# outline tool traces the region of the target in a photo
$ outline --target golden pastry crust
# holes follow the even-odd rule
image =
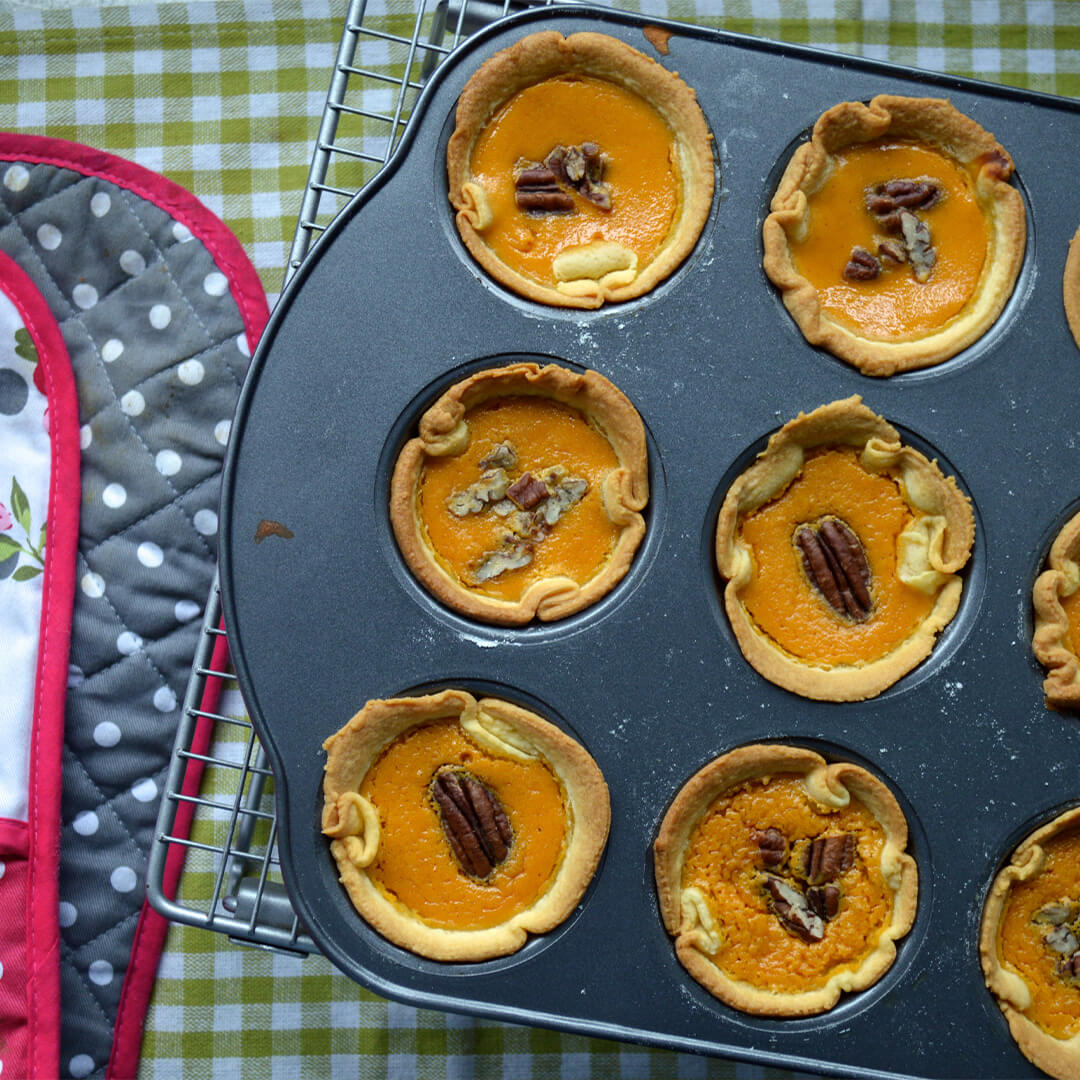
[[[1012,893],[1016,885],[1035,881],[1046,869],[1046,845],[1055,838],[1080,826],[1080,808],[1072,808],[1028,836],[1018,847],[1007,864],[995,878],[984,907],[980,929],[979,952],[986,985],[994,995],[1008,1023],[1011,1034],[1024,1055],[1040,1069],[1059,1080],[1080,1080],[1080,1033],[1068,1038],[1058,1038],[1031,1020],[1026,1014],[1033,1004],[1032,989],[1014,966],[1003,959],[1001,952],[1001,932]]]
[[[586,31],[565,37],[556,31],[545,31],[527,36],[485,62],[469,80],[459,98],[455,128],[447,149],[448,188],[460,236],[473,257],[495,280],[528,299],[556,307],[589,308],[642,296],[670,275],[691,252],[709,216],[714,186],[714,167],[710,133],[693,91],[680,79],[653,59],[615,38]],[[678,171],[679,197],[674,220],[661,247],[641,266],[635,253],[615,242],[588,243],[566,252],[567,265],[549,282],[537,281],[504,262],[486,242],[485,231],[492,221],[486,189],[474,180],[471,168],[474,146],[497,110],[519,92],[555,76],[590,76],[626,89],[649,104],[671,132],[671,157]]]
[[[1069,327],[1076,342],[1080,348],[1080,228],[1071,239],[1064,273],[1063,288],[1065,310]]]
[[[531,934],[544,934],[563,922],[578,904],[594,874],[607,840],[610,820],[609,792],[596,762],[580,744],[553,725],[530,711],[497,699],[477,699],[465,691],[449,690],[429,696],[371,701],[323,745],[328,755],[325,769],[322,832],[331,838],[330,849],[349,897],[362,918],[391,942],[428,958],[445,961],[477,961],[516,952]],[[396,899],[391,899],[374,883],[367,869],[378,859],[380,841],[389,827],[386,808],[375,806],[358,793],[366,775],[390,743],[416,726],[449,719],[455,721],[481,752],[494,757],[545,765],[556,777],[563,795],[565,837],[557,870],[541,893],[527,906],[497,924],[474,929],[433,926]],[[434,822],[438,813],[432,806],[429,814]],[[507,793],[494,792],[508,804]]]
[[[723,501],[718,520],[715,551],[718,569],[726,582],[724,604],[741,651],[755,669],[772,682],[805,697],[833,701],[861,700],[880,694],[929,655],[940,632],[956,614],[963,584],[958,574],[969,558],[974,538],[974,517],[969,501],[951,477],[944,477],[937,465],[915,449],[902,444],[897,430],[853,396],[800,415],[772,435],[756,462],[736,479]],[[756,573],[755,555],[739,535],[741,519],[779,496],[801,472],[809,450],[833,446],[854,448],[864,471],[894,477],[901,497],[915,516],[896,539],[897,576],[903,583],[935,598],[926,616],[906,638],[884,654],[855,663],[812,663],[792,654],[761,630],[746,608],[742,594]]]
[[[1047,560],[1047,568],[1037,578],[1033,587],[1033,603],[1035,615],[1033,650],[1037,660],[1048,670],[1043,686],[1047,706],[1071,710],[1080,709],[1080,661],[1072,644],[1069,620],[1061,602],[1075,593],[1080,584],[1080,514],[1076,514],[1066,523],[1053,542]]]
[[[889,787],[863,768],[847,762],[830,763],[809,749],[775,744],[761,744],[740,747],[707,764],[683,787],[666,814],[654,846],[655,874],[662,918],[667,931],[674,937],[677,956],[688,972],[712,994],[735,1009],[762,1016],[806,1016],[824,1012],[835,1006],[842,993],[863,990],[877,982],[895,961],[896,941],[910,930],[916,914],[918,883],[916,863],[906,851],[908,837],[907,822]],[[864,955],[838,958],[822,983],[803,990],[779,990],[730,975],[714,958],[733,929],[725,925],[725,915],[698,886],[684,886],[684,868],[693,833],[717,801],[752,779],[763,779],[766,785],[789,773],[800,778],[810,802],[822,807],[823,817],[856,801],[866,807],[883,834],[878,865],[866,871],[892,899],[891,907],[875,941],[871,929],[860,940],[867,944]],[[839,912],[858,919],[854,904],[846,909],[841,899]],[[746,822],[747,827],[764,828],[770,821]],[[862,861],[864,847],[860,845],[854,862]]]
[[[524,363],[479,372],[450,387],[421,417],[418,436],[404,445],[395,465],[390,490],[390,517],[400,550],[411,570],[434,596],[459,612],[483,621],[503,625],[523,625],[535,617],[543,621],[561,619],[596,602],[624,578],[647,527],[641,512],[648,503],[648,461],[644,425],[630,401],[608,380],[595,371],[580,373],[556,366]],[[515,397],[542,397],[571,407],[607,439],[619,464],[604,475],[600,493],[604,516],[617,533],[612,550],[595,576],[580,582],[564,575],[533,581],[516,601],[487,595],[466,583],[442,563],[427,538],[421,517],[419,491],[426,460],[463,454],[470,441],[469,410],[485,402]]]
[[[997,318],[1011,294],[1020,268],[1026,243],[1026,215],[1021,195],[1008,183],[1014,168],[1011,157],[992,135],[945,100],[879,95],[868,104],[844,102],[826,111],[815,124],[811,139],[795,152],[782,177],[763,227],[765,272],[782,293],[783,301],[808,342],[826,349],[870,376],[884,376],[940,363],[977,341]],[[824,311],[817,289],[795,269],[791,244],[808,230],[808,197],[826,185],[833,167],[833,155],[847,148],[884,137],[915,140],[937,149],[963,166],[976,171],[973,193],[988,225],[986,260],[974,294],[961,311],[939,327],[899,339],[870,337],[841,325]]]

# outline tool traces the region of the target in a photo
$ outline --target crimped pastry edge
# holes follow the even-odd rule
[[[1080,587],[1080,512],[1067,521],[1053,541],[1047,560],[1047,568],[1038,575],[1033,586],[1034,629],[1032,647],[1035,657],[1046,670],[1043,686],[1045,700],[1048,707],[1066,710],[1080,710],[1080,662],[1070,642],[1069,624],[1061,601]]]

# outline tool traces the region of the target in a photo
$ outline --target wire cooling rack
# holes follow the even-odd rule
[[[216,579],[206,609],[165,785],[148,867],[148,897],[153,908],[170,920],[225,933],[236,943],[301,954],[317,949],[295,916],[282,881],[277,853],[273,777],[228,667],[227,635],[222,623],[220,588]],[[286,271],[286,284],[302,263],[311,246],[345,204],[383,168],[408,125],[417,96],[436,67],[469,35],[521,8],[551,0],[441,0],[434,4],[419,0],[418,9],[398,18],[367,19],[367,0],[350,0]],[[379,56],[378,64],[364,64],[365,51]]]

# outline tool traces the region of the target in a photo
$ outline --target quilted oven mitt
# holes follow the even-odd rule
[[[132,1076],[137,1068],[143,1021],[166,925],[145,903],[145,874],[163,782],[215,567],[219,476],[238,390],[267,313],[264,291],[236,239],[201,203],[163,177],[112,156],[60,140],[0,135],[0,740],[0,1076]]]

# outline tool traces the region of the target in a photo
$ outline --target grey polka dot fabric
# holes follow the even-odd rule
[[[146,199],[110,181],[52,165],[0,160],[0,247],[22,267],[45,298],[61,329],[75,373],[80,409],[82,502],[64,749],[59,923],[62,942],[62,1075],[105,1076],[121,992],[145,895],[146,868],[165,772],[216,563],[217,511],[220,472],[233,410],[249,358],[244,323],[226,277],[209,250],[186,226]],[[26,389],[0,380],[0,409],[17,408]]]

